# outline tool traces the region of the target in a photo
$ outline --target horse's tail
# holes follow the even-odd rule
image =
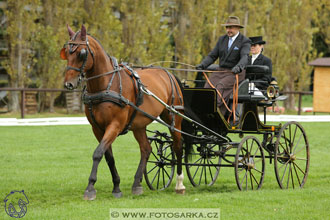
[[[181,129],[184,133],[182,134],[183,140],[183,147],[185,151],[185,157],[187,157],[191,155],[193,147],[192,149],[192,147],[193,137],[186,135],[189,134],[194,134],[195,129],[194,128],[192,125],[192,122],[186,121],[188,120],[183,119],[181,125]],[[183,93],[184,109],[184,115],[190,118],[199,123],[201,123],[201,121],[197,115],[196,115],[188,104],[189,103],[186,99],[188,98],[184,95],[184,88],[181,82],[177,76],[173,74],[180,88],[182,95]]]

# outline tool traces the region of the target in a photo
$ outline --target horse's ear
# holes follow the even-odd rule
[[[68,34],[69,32],[70,40],[75,34],[74,30],[73,32],[72,30],[68,24],[67,23]]]
[[[86,26],[82,25],[81,30],[81,40],[85,41],[86,40],[86,36],[87,32],[85,27]]]

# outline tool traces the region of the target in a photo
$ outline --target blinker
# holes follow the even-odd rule
[[[82,49],[81,50],[79,54],[79,58],[82,62],[83,61],[86,59],[87,53],[86,49],[84,48]]]
[[[63,60],[67,60],[66,52],[66,48],[63,47],[60,52],[60,58]]]

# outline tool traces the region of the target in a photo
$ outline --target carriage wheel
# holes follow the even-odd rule
[[[220,171],[221,157],[215,154],[218,151],[220,151],[220,146],[217,144],[192,144],[193,149],[191,155],[185,157],[186,169],[188,177],[190,181],[193,186],[198,186],[204,184],[210,186],[214,184],[217,178]]]
[[[252,136],[248,136],[243,138],[238,147],[235,158],[235,176],[237,185],[240,190],[256,190],[261,188],[263,181],[265,173],[265,158],[263,150],[260,143],[256,137]]]
[[[165,133],[156,132],[156,134],[152,137],[148,137],[150,143],[152,148],[152,151],[147,162],[146,167],[144,174],[145,179],[148,186],[151,190],[162,190],[168,187],[171,183],[174,175],[175,167],[175,157],[174,153],[172,149],[172,141],[170,137]]]
[[[307,179],[308,172],[309,168],[309,161],[310,159],[309,146],[306,134],[303,128],[299,123],[295,122],[287,122],[281,129],[277,137],[275,145],[274,161],[275,161],[274,165],[276,178],[281,189],[282,188],[292,188],[303,187]]]

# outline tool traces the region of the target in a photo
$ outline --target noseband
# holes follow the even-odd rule
[[[69,53],[71,54],[75,52],[80,45],[86,45],[87,49],[87,50],[84,48],[81,50],[79,55],[78,58],[84,62],[80,68],[69,66],[66,67],[66,70],[74,70],[80,73],[78,77],[78,84],[82,81],[85,76],[86,72],[84,72],[84,69],[86,65],[89,52],[92,56],[94,62],[94,54],[89,45],[88,36],[86,36],[86,41],[75,41],[75,37],[77,36],[74,36],[73,40],[69,40],[64,46],[65,48],[68,44],[69,46]]]

